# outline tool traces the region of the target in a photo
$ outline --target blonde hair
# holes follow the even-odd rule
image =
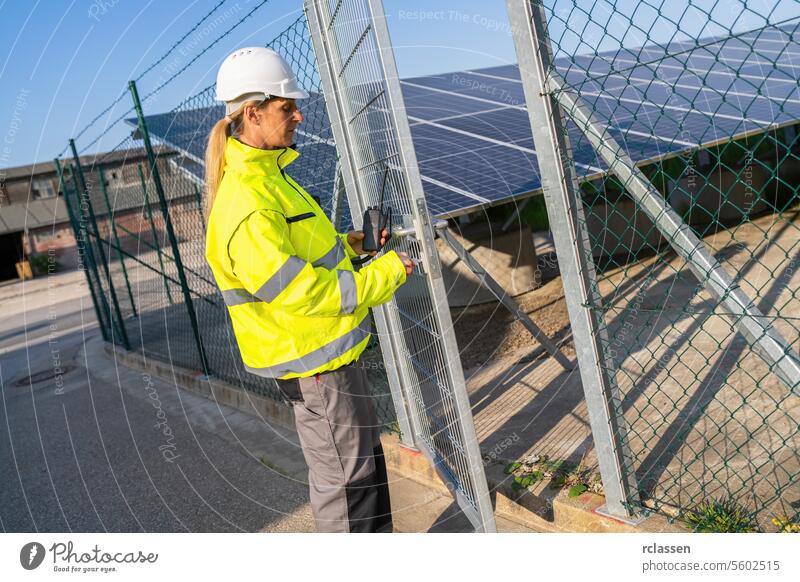
[[[269,100],[248,100],[241,104],[234,112],[227,115],[215,123],[209,135],[205,156],[205,173],[206,195],[204,201],[204,213],[207,218],[211,211],[218,188],[223,176],[225,164],[225,151],[227,140],[234,132],[238,133],[241,129],[243,121],[243,113],[246,106],[251,105],[259,108],[267,104]]]

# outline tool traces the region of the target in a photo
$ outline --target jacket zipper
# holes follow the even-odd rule
[[[288,148],[284,148],[283,152],[279,155],[276,161],[279,168],[281,176],[286,183],[301,196],[311,208],[314,213],[316,214],[314,206],[298,188],[297,188],[287,179],[283,168],[280,164],[280,159],[286,152]]]

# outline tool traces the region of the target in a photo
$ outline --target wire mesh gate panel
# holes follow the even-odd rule
[[[392,395],[408,410],[408,424],[416,445],[427,453],[477,531],[495,531],[494,518],[475,431],[434,240],[434,229],[425,201],[381,1],[363,0],[307,0],[305,5],[335,140],[340,154],[344,182],[353,219],[359,227],[363,211],[383,198],[394,212],[394,222],[407,236],[395,235],[386,248],[405,252],[421,260],[422,270],[409,277],[390,304],[374,311],[390,380],[399,390]]]
[[[797,519],[800,502],[798,443],[800,377],[798,301],[800,246],[800,147],[796,123],[800,115],[796,60],[800,55],[796,2],[774,1],[756,11],[744,3],[717,4],[675,3],[662,10],[647,3],[610,2],[587,5],[570,0],[507,0],[548,208],[565,288],[587,398],[603,481],[615,514],[630,514],[641,504],[681,517],[702,528],[702,503],[717,499],[743,507],[747,518],[742,529],[771,530],[787,519]],[[606,173],[598,179],[578,185],[571,152],[576,151]],[[664,152],[654,163],[635,164],[641,150],[657,144]]]

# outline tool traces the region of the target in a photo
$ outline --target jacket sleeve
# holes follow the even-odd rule
[[[348,241],[348,233],[341,233],[337,235],[342,242],[347,254],[348,258],[355,258],[360,256],[354,251]]]
[[[251,214],[240,224],[228,244],[228,251],[234,274],[251,295],[293,314],[309,316],[335,316],[352,313],[357,307],[370,307],[387,302],[396,290],[406,279],[405,267],[395,252],[391,251],[373,261],[358,272],[317,267],[298,257],[292,245],[285,220],[278,211],[262,210]]]

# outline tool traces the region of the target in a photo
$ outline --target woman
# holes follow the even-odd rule
[[[241,49],[226,57],[217,75],[217,99],[225,102],[226,114],[211,130],[206,154],[207,212],[206,256],[229,312],[243,361],[248,372],[278,380],[278,385],[293,405],[299,438],[309,470],[310,499],[318,532],[391,531],[392,525],[387,479],[377,419],[363,368],[355,363],[370,339],[369,308],[388,301],[414,268],[406,254],[389,251],[355,272],[350,259],[362,254],[363,231],[338,235],[318,204],[284,170],[299,155],[291,146],[296,126],[304,120],[294,101],[309,95],[300,88],[288,64],[273,50],[259,47]]]

